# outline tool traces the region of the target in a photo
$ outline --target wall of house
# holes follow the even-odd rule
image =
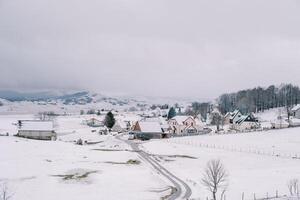
[[[55,132],[49,131],[37,131],[23,130],[19,130],[18,132],[18,136],[32,139],[49,140],[51,140],[57,136]]]
[[[245,121],[243,123],[239,124],[233,124],[229,127],[232,129],[240,131],[250,130],[252,129],[259,128],[257,123],[253,122],[249,122]]]
[[[224,121],[224,125],[226,125],[230,124],[230,116],[229,116],[225,118]]]
[[[300,108],[299,110],[295,112],[295,118],[296,118],[300,119]]]

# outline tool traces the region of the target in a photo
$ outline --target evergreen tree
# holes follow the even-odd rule
[[[106,127],[108,127],[110,129],[114,126],[115,122],[115,119],[113,113],[110,111],[109,111],[106,116],[105,119],[104,123]]]
[[[174,108],[175,107],[171,107],[168,113],[168,119],[170,119],[176,116],[176,112]]]
[[[96,115],[100,116],[101,114],[100,110],[97,110]]]

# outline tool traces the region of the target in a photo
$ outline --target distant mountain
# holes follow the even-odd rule
[[[163,104],[167,104],[172,105],[176,103],[183,104],[184,101],[186,103],[191,101],[181,99],[169,98],[158,98],[125,96],[109,96],[87,91],[50,91],[28,92],[23,92],[11,90],[0,90],[0,100],[3,99],[1,104],[8,104],[4,101],[16,102],[23,101],[39,101],[40,105],[61,103],[65,105],[84,105],[92,103],[103,103],[108,105],[119,106],[123,106],[128,105],[132,106],[137,105],[141,106],[142,105]]]
[[[45,91],[39,92],[22,92],[10,90],[0,90],[0,98],[10,101],[46,101],[50,100],[59,99],[63,100],[82,97],[83,96],[88,95],[88,92],[79,92],[68,94],[64,94],[62,93]]]
[[[47,92],[34,92],[26,93],[15,91],[7,90],[4,90],[0,91],[0,98],[5,99],[9,101],[17,101],[34,100],[40,100],[52,98],[54,97],[53,95]]]

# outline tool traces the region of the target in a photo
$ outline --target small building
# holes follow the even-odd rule
[[[160,124],[157,122],[143,121],[139,121],[137,122],[136,122],[132,129],[133,132],[138,135],[143,136],[149,137],[150,139],[155,138],[157,139],[167,137],[167,133],[164,133],[162,129]]]
[[[53,122],[51,121],[30,120],[19,120],[18,123],[18,131],[17,136],[31,139],[48,140],[52,140],[56,139],[57,135],[55,131],[54,132]]]
[[[292,115],[294,118],[300,119],[300,104],[298,104],[291,109]]]

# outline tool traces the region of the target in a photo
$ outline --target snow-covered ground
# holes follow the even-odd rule
[[[205,199],[209,194],[201,183],[202,174],[207,162],[212,159],[220,159],[224,164],[229,174],[229,186],[226,195],[226,199],[241,199],[243,191],[246,199],[252,200],[255,192],[256,198],[270,196],[274,196],[277,190],[279,195],[288,194],[287,182],[291,179],[296,178],[300,178],[300,160],[293,158],[296,154],[298,158],[300,157],[300,128],[292,128],[290,129],[275,130],[266,132],[259,132],[239,134],[217,135],[194,136],[190,137],[174,138],[166,140],[158,140],[143,144],[143,148],[147,151],[152,154],[169,156],[180,155],[195,157],[196,159],[185,157],[173,159],[162,159],[158,156],[166,167],[171,171],[189,183],[193,191],[192,197],[196,199]]]
[[[125,199],[158,199],[167,193],[160,191],[167,188],[168,183],[163,180],[142,160],[138,157],[136,153],[129,151],[129,146],[109,135],[104,136],[91,132],[91,128],[88,128],[80,124],[82,117],[60,117],[56,119],[57,126],[57,130],[62,133],[59,137],[57,141],[42,141],[19,138],[11,136],[0,136],[0,185],[5,182],[13,196],[12,200],[38,200],[43,199],[48,200],[59,199],[63,200],[68,199],[87,199],[91,200],[96,199],[110,199],[114,200]],[[35,116],[25,115],[8,116],[0,116],[0,128],[1,132],[8,132],[12,135],[16,132],[16,128],[12,123],[19,119],[31,119]],[[89,141],[101,142],[93,145],[75,145],[73,141],[79,138]],[[130,160],[140,160],[141,164],[126,164]]]
[[[17,130],[14,124],[20,119],[35,119],[37,115],[24,115],[0,115],[0,134],[8,132],[10,137],[0,136],[0,185],[5,182],[13,195],[13,200],[68,199],[109,199],[113,200],[126,199],[159,199],[169,193],[164,191],[170,184],[159,175],[126,144],[110,135],[99,135],[96,128],[87,127],[82,122],[91,116],[83,115],[61,116],[55,118],[55,128],[58,134],[58,141],[39,141],[13,137]],[[187,183],[192,189],[192,199],[205,199],[209,195],[206,189],[202,186],[201,181],[203,170],[207,162],[212,159],[221,159],[229,173],[229,186],[226,195],[226,199],[239,200],[244,192],[245,200],[253,200],[254,192],[257,198],[275,195],[277,189],[279,195],[288,194],[287,182],[291,179],[300,177],[300,128],[284,129],[239,134],[207,135],[147,141],[142,143],[142,148],[155,156],[158,161],[169,170]],[[84,141],[94,142],[97,144],[79,146],[73,143],[80,138]],[[141,164],[125,164],[130,160],[140,160]]]

